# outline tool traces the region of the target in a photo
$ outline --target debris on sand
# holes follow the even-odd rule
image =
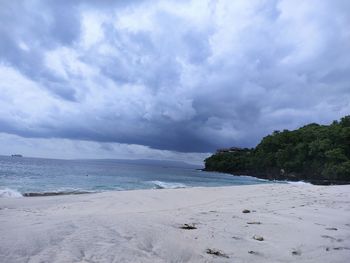
[[[253,238],[253,239],[258,241],[262,241],[265,239],[263,237],[258,235],[254,235]]]
[[[216,249],[212,249],[208,248],[206,251],[207,254],[215,255],[215,256],[228,258],[230,257],[221,251]]]
[[[241,212],[244,213],[250,213],[250,210],[246,209],[245,209]]]
[[[261,222],[257,221],[253,221],[251,222],[247,222],[247,224],[261,224]]]
[[[182,224],[184,225],[180,226],[181,229],[190,230],[196,229],[198,228],[194,225],[196,224]]]
[[[299,255],[297,256],[301,255],[301,251],[299,250],[293,250],[292,253],[292,255]]]

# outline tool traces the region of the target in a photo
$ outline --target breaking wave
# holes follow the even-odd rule
[[[149,183],[153,184],[155,189],[172,189],[183,188],[187,188],[188,186],[184,184],[180,183],[174,183],[158,181],[149,181]]]
[[[288,184],[299,185],[313,185],[311,183],[302,181],[288,181]]]
[[[23,195],[19,192],[13,189],[7,188],[3,189],[0,189],[0,198],[16,198],[23,197]]]

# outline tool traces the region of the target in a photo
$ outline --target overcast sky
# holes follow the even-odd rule
[[[254,147],[266,134],[279,129],[294,129],[310,122],[328,123],[350,113],[350,0],[243,0],[111,1],[65,1],[61,0],[21,1],[0,1],[0,154],[20,153],[33,156],[68,158],[148,158],[185,160],[197,163],[217,148],[231,146]]]

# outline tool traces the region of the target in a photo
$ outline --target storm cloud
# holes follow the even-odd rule
[[[154,149],[181,152],[210,152],[225,146],[255,146],[261,138],[274,130],[296,128],[310,122],[328,123],[350,113],[350,2],[346,0],[329,1],[325,0],[246,0],[141,1],[0,1],[0,133],[27,138],[49,138],[108,143],[139,145]]]

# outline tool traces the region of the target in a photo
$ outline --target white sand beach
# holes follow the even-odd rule
[[[111,192],[81,195],[16,198],[0,198],[0,261],[5,263],[22,262],[254,262],[333,262],[350,262],[350,186],[314,186],[306,184],[265,184],[265,185],[159,190],[146,190]],[[181,229],[184,223],[196,229]],[[245,208],[250,213],[242,213]]]

